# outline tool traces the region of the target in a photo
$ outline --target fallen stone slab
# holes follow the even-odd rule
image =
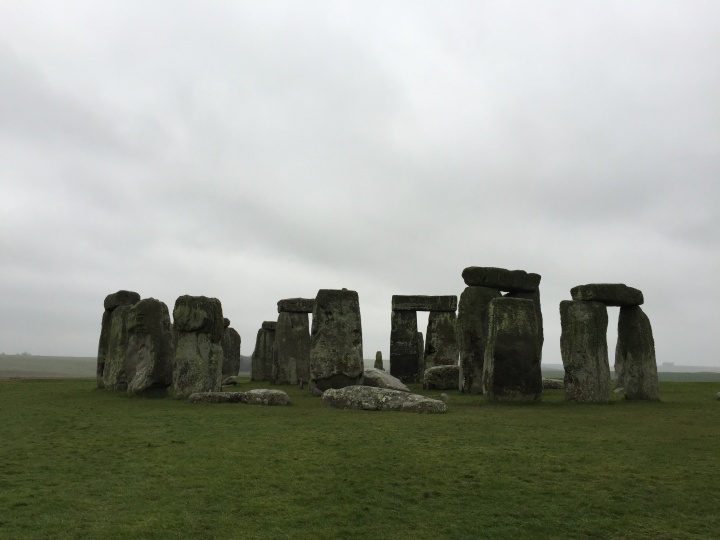
[[[621,284],[615,284],[599,283],[597,284],[589,284],[576,286],[571,289],[571,295],[573,300],[580,301],[593,301],[600,302],[608,306],[631,306],[642,305],[644,302],[643,294],[640,290]]]
[[[425,371],[423,383],[423,388],[430,390],[446,390],[448,389],[459,390],[459,384],[460,366],[454,365],[443,365],[431,367]]]
[[[380,388],[385,388],[402,391],[403,392],[410,392],[410,389],[399,379],[382,370],[375,368],[367,368],[364,370],[363,385],[366,386]]]
[[[438,296],[416,295],[392,295],[392,311],[440,311],[455,312],[457,309],[457,296]]]
[[[237,376],[226,377],[222,382],[222,386],[235,386],[238,384],[237,381]]]
[[[564,389],[564,382],[562,379],[542,378],[542,388],[550,390],[560,390]]]
[[[324,405],[328,407],[341,409],[391,411],[425,413],[443,413],[447,411],[447,405],[441,401],[432,399],[419,395],[388,389],[363,386],[348,386],[340,389],[329,389],[324,392],[321,399]]]
[[[280,390],[270,389],[256,389],[245,392],[201,392],[191,394],[188,398],[189,403],[238,403],[260,405],[288,405],[290,401],[289,396],[284,392]]]
[[[491,267],[479,267],[473,266],[464,269],[462,273],[463,279],[468,286],[480,286],[492,288],[507,292],[533,292],[537,291],[541,280],[541,275],[534,273],[529,273],[522,270],[509,270],[501,268]]]

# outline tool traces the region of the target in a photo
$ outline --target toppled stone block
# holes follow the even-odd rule
[[[540,274],[532,273],[528,273],[522,270],[510,270],[493,267],[477,267],[474,266],[463,269],[462,276],[467,286],[479,286],[492,288],[507,292],[534,292],[538,289],[541,278]]]
[[[560,343],[562,360],[565,371],[565,400],[572,401],[593,403],[609,401],[611,385],[606,336],[608,323],[607,309],[604,303],[566,300],[560,303],[561,333]]]
[[[618,320],[618,336],[615,357],[615,369],[622,374],[622,383],[625,399],[630,400],[659,400],[659,391],[654,341],[651,325],[647,316],[640,306],[622,306]]]
[[[153,298],[148,298],[139,301],[129,309],[127,320],[128,343],[125,360],[128,381],[127,390],[129,395],[157,396],[167,394],[167,389],[172,383],[173,340],[172,327],[168,308],[166,304]]]
[[[424,375],[423,388],[429,390],[446,390],[450,389],[455,390],[459,389],[459,382],[460,366],[442,365],[444,366],[435,366],[426,370]]]
[[[470,286],[465,289],[460,297],[457,321],[457,330],[460,365],[459,386],[462,393],[483,394],[482,379],[485,350],[487,342],[488,314],[489,305],[492,299],[500,297],[501,293],[498,289],[476,286]]]
[[[246,392],[200,392],[191,394],[188,398],[189,403],[239,403],[255,405],[266,405],[270,406],[279,405],[288,405],[290,401],[289,396],[284,392],[279,390],[257,389]]]
[[[320,289],[316,298],[312,325],[310,359],[310,386],[324,390],[358,384],[362,383],[364,367],[362,348],[362,332],[359,300],[357,292],[344,289],[340,290]]]
[[[425,371],[431,367],[441,365],[458,365],[459,351],[458,351],[456,327],[456,314],[453,312],[436,312],[432,311],[428,318],[428,324],[426,334],[424,364]]]
[[[363,385],[365,386],[381,388],[386,388],[406,392],[410,392],[409,388],[398,379],[382,370],[371,368],[364,369]]]
[[[424,370],[424,363],[419,363],[423,358],[424,352],[418,341],[417,334],[417,315],[415,311],[393,311],[391,315],[390,356],[390,374],[404,382],[414,382],[418,380],[420,372]]]
[[[173,365],[173,390],[176,398],[184,399],[193,393],[200,392],[217,391],[221,390],[223,355],[221,342],[224,331],[224,320],[221,303],[217,298],[184,295],[177,299],[173,310],[175,351]]]
[[[489,331],[484,363],[483,384],[486,397],[492,401],[540,401],[542,394],[542,377],[537,347],[537,338],[538,326],[533,300],[502,297],[491,300],[489,308]]]
[[[588,284],[572,287],[571,292],[572,299],[578,301],[591,301],[600,302],[608,306],[631,306],[642,305],[644,302],[643,294],[640,290],[621,284]]]
[[[457,296],[437,296],[415,295],[392,295],[392,311],[432,311],[455,312],[457,309]]]
[[[298,298],[291,298],[278,301],[277,305],[278,313],[286,312],[301,313],[312,313],[314,308],[315,301],[314,299]]]
[[[322,401],[324,405],[330,408],[381,411],[392,411],[426,413],[443,413],[447,411],[446,403],[419,395],[395,390],[362,386],[348,386],[340,389],[328,389],[322,395]]]

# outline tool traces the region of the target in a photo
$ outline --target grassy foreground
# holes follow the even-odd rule
[[[543,403],[535,405],[490,405],[477,398],[450,392],[449,411],[445,416],[332,410],[296,387],[283,387],[294,401],[289,407],[266,407],[235,404],[195,405],[169,399],[140,399],[96,389],[92,380],[0,380],[0,538],[309,538],[436,539],[440,538],[697,539],[715,538],[720,534],[718,444],[720,437],[720,403],[713,397],[720,387],[712,383],[662,383],[662,403],[613,402],[605,405],[566,405],[561,391],[546,391]],[[241,389],[264,386],[245,381]]]

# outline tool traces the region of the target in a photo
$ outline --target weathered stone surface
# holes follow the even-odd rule
[[[273,384],[297,384],[298,380],[308,381],[310,376],[309,361],[311,340],[308,314],[304,312],[294,312],[284,311],[279,313],[275,333],[275,359],[272,380]]]
[[[305,313],[313,313],[315,299],[297,298],[290,298],[278,301],[277,305],[278,313],[286,312]]]
[[[109,347],[110,333],[110,329],[112,313],[111,311],[105,310],[103,313],[101,325],[101,331],[98,346],[96,370],[96,384],[98,389],[104,388],[103,374]]]
[[[543,389],[556,390],[560,390],[564,389],[564,382],[562,379],[542,378],[542,385]]]
[[[459,379],[459,388],[463,393],[478,394],[483,393],[482,380],[485,350],[487,341],[488,317],[488,310],[491,299],[501,297],[500,290],[486,287],[472,286],[465,289],[460,297],[457,321],[457,331],[460,362]]]
[[[127,331],[127,321],[131,305],[122,305],[113,309],[111,314],[110,327],[110,331],[108,339],[108,347],[105,359],[103,374],[103,387],[112,390],[126,390],[128,382],[127,370],[125,361],[129,339],[129,335]]]
[[[408,387],[401,381],[397,378],[389,374],[382,370],[371,368],[364,369],[363,385],[366,386],[391,389],[406,392],[410,391]]]
[[[273,369],[275,350],[275,322],[270,328],[266,328],[266,323],[264,322],[259,330],[257,334],[255,348],[251,357],[251,381],[271,381],[273,376]]]
[[[459,353],[458,351],[456,329],[456,314],[453,312],[430,312],[426,334],[424,363],[425,371],[431,367],[441,365],[458,365]]]
[[[390,354],[390,374],[406,383],[417,381],[422,367],[417,361],[423,357],[423,351],[418,349],[417,332],[417,315],[415,311],[393,311],[391,317]]]
[[[544,340],[543,319],[540,298],[540,292],[539,288],[533,292],[510,292],[504,295],[505,297],[512,298],[528,299],[533,301],[538,325],[538,330],[536,342],[537,353],[542,363],[542,352]]]
[[[224,319],[219,299],[200,296],[183,295],[176,300],[173,312],[175,351],[173,365],[173,391],[176,398],[184,399],[193,393],[200,392],[217,391],[221,390],[223,355],[221,342],[224,331]]]
[[[608,402],[610,395],[611,387],[606,335],[608,322],[607,307],[602,303],[564,300],[560,303],[561,333],[560,343],[562,360],[565,371],[564,383],[565,387],[565,399],[569,401],[586,402]]]
[[[273,331],[277,330],[276,329],[276,325],[277,325],[276,321],[264,321],[262,324],[262,329]]]
[[[223,335],[221,343],[222,344],[223,354],[222,377],[225,378],[238,375],[240,369],[241,343],[241,337],[237,331],[232,327],[226,326]],[[224,319],[229,322],[229,319]]]
[[[257,389],[246,392],[200,392],[191,394],[188,398],[189,403],[239,403],[255,405],[267,405],[271,406],[278,405],[288,405],[290,401],[289,396],[284,392],[279,390]]]
[[[492,401],[540,401],[542,394],[542,378],[540,362],[537,352],[537,339],[538,325],[532,300],[502,297],[493,299],[490,303],[488,312],[489,328],[484,364],[483,383],[486,397]]]
[[[446,390],[450,389],[457,390],[459,387],[459,380],[460,366],[443,365],[432,367],[426,370],[424,375],[423,388],[430,390]]]
[[[533,292],[538,289],[541,278],[540,274],[528,273],[522,270],[510,270],[492,267],[473,267],[464,268],[462,276],[467,286],[480,286],[492,288],[507,292]]]
[[[436,311],[440,312],[444,311],[453,312],[457,311],[457,296],[437,296],[415,295],[392,295],[392,311]]]
[[[339,389],[327,389],[322,396],[322,403],[328,407],[342,409],[413,412],[422,413],[443,413],[447,411],[447,405],[441,401],[428,398],[420,395],[388,389],[363,386],[349,386]]]
[[[167,395],[167,389],[172,383],[172,365],[174,353],[172,327],[168,308],[166,304],[154,298],[149,298],[141,300],[129,308],[127,319],[128,342],[125,361],[128,383],[127,390],[129,395]]]
[[[137,303],[141,298],[137,292],[122,290],[120,290],[107,296],[104,301],[104,309],[108,311],[112,311],[116,308],[125,305],[131,305]]]
[[[358,384],[362,383],[363,372],[364,368],[362,346],[362,332],[359,300],[357,292],[344,289],[340,290],[321,289],[316,298],[313,316],[310,358],[310,386],[324,390]]]
[[[377,350],[374,365],[374,369],[384,370],[383,360],[382,357],[382,352]]]
[[[601,302],[606,305],[611,306],[629,306],[640,305],[644,303],[643,293],[639,290],[622,284],[587,284],[578,286],[571,288],[571,295],[573,300],[582,301],[592,301]]]
[[[659,390],[654,342],[652,330],[649,319],[640,306],[622,306],[618,321],[618,336],[615,357],[615,364],[616,372],[620,368],[625,399],[632,400],[659,400]]]

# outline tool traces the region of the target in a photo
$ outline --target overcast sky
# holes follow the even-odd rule
[[[654,333],[658,363],[720,366],[720,331],[720,2],[712,1],[353,1],[0,1],[0,353],[95,356],[105,295],[123,288],[173,304],[183,294],[215,296],[243,340],[242,354],[251,355],[260,322],[277,318],[276,301],[288,297],[314,297],[319,288],[350,288],[360,293],[365,357],[388,356],[392,294],[459,295],[465,287],[460,274],[466,266],[494,266],[540,273],[547,363],[560,363],[558,306],[575,284],[618,281],[642,290]],[[609,346],[612,365],[617,319],[617,307],[610,310]]]

